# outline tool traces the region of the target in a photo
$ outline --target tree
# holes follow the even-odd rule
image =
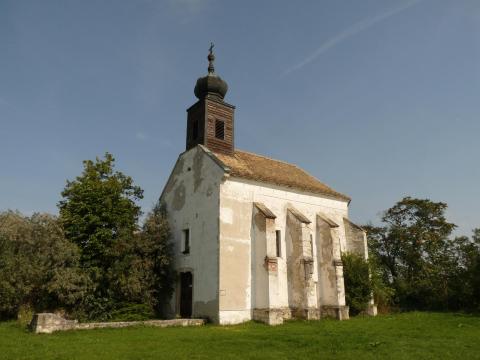
[[[103,268],[111,263],[112,259],[109,251],[118,239],[124,236],[130,236],[137,228],[137,222],[142,210],[135,202],[143,197],[143,190],[139,187],[134,185],[132,178],[114,170],[114,157],[106,152],[104,160],[97,158],[95,162],[90,160],[83,161],[84,169],[82,174],[73,181],[68,181],[66,186],[62,193],[63,200],[59,201],[60,218],[66,237],[80,247],[83,265]]]
[[[39,311],[54,310],[60,308],[70,310],[79,306],[89,286],[89,279],[79,266],[80,253],[78,247],[66,240],[57,218],[51,215],[37,213],[29,218],[17,212],[7,211],[0,214],[0,317],[7,318],[16,316],[21,306]]]
[[[406,197],[384,213],[381,221],[386,225],[378,227],[371,226],[365,226],[368,235],[369,249],[373,256],[377,258],[383,270],[383,277],[394,288],[396,304],[403,308],[418,309],[453,309],[467,306],[462,299],[468,292],[469,285],[465,282],[467,271],[472,265],[462,265],[470,262],[474,250],[468,239],[462,238],[451,239],[450,235],[456,226],[446,220],[445,213],[447,205],[441,202],[433,202],[427,199],[417,199]]]
[[[469,265],[470,271],[470,277],[472,285],[472,294],[476,308],[477,311],[480,311],[480,228],[473,229],[473,234],[472,238],[475,249],[470,266]]]
[[[456,279],[453,283],[451,292],[452,296],[451,302],[458,308],[480,311],[480,229],[474,229],[472,238],[466,236],[456,237],[454,241],[453,251],[455,259],[455,263],[457,264]]]
[[[147,216],[140,232],[136,233],[131,239],[124,238],[118,242],[112,250],[116,260],[108,272],[109,281],[113,284],[116,291],[115,296],[118,300],[132,304],[144,304],[156,314],[162,315],[164,306],[170,299],[173,289],[174,274],[173,269],[173,252],[169,227],[165,212],[157,205]]]
[[[98,319],[137,320],[149,318],[159,314],[162,306],[171,296],[173,283],[172,254],[168,224],[165,214],[157,205],[148,216],[143,226],[139,227],[138,222],[141,211],[136,202],[143,197],[143,191],[133,183],[132,178],[114,170],[114,157],[107,152],[104,159],[85,160],[83,173],[73,181],[68,181],[59,204],[61,221],[67,238],[79,246],[81,253],[81,261],[93,284],[92,291],[86,295],[81,310],[77,315],[81,318]]]

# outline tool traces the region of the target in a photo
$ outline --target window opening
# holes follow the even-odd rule
[[[218,120],[216,120],[215,123],[215,136],[217,139],[224,140],[225,134],[225,125],[224,121]]]
[[[183,232],[183,249],[182,253],[185,254],[189,254],[190,252],[190,236],[189,229],[184,229]]]

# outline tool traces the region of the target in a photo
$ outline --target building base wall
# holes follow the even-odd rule
[[[224,310],[219,312],[219,324],[222,325],[230,325],[242,323],[248,321],[250,321],[252,318],[251,310]]]
[[[321,316],[321,312],[320,309],[311,307],[313,308],[292,309],[291,308],[292,314],[292,318],[310,320],[319,320]]]
[[[267,308],[265,309],[254,309],[252,316],[253,320],[262,322],[269,325],[278,325],[283,324],[284,320],[291,319],[292,316],[291,309],[287,308]]]
[[[325,317],[332,318],[339,320],[348,320],[349,318],[349,307],[347,306],[322,306],[321,309],[321,317]]]

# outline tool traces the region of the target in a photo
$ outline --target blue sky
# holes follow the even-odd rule
[[[129,175],[146,191],[141,206],[147,212],[159,196],[178,154],[184,150],[186,110],[195,100],[193,89],[196,79],[206,73],[209,41],[216,43],[216,71],[230,84],[226,100],[236,106],[236,147],[298,164],[333,188],[352,196],[351,217],[356,223],[376,222],[380,212],[407,195],[449,203],[448,218],[459,225],[458,233],[467,234],[480,223],[480,2],[476,0],[404,0],[226,1],[216,0],[56,1],[0,0],[0,209],[16,209],[29,214],[35,211],[55,212],[65,181],[81,174],[83,159],[92,159],[108,151],[116,156],[118,169]]]

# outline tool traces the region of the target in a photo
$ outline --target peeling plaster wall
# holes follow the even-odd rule
[[[219,249],[218,245],[219,187],[223,177],[223,170],[198,146],[180,155],[176,164],[161,196],[161,202],[166,205],[174,243],[175,265],[177,273],[184,271],[191,271],[193,275],[193,312],[192,317],[207,317],[214,322],[218,322],[218,279]],[[186,255],[182,254],[183,248],[183,229],[189,229],[190,235],[190,254]],[[172,298],[171,307],[172,315],[179,312],[178,285],[176,291]]]
[[[340,234],[345,233],[338,227],[332,227],[319,216],[317,219],[317,241],[319,245],[318,259],[319,285],[319,301],[322,306],[345,306],[345,295],[343,273],[343,267],[341,264]]]
[[[368,251],[367,244],[366,235],[365,231],[361,229],[357,226],[346,219],[344,219],[344,223],[346,238],[346,251],[354,253],[363,256],[366,260],[368,257]]]
[[[288,302],[289,307],[297,309],[303,307],[304,300],[305,274],[302,264],[303,252],[303,245],[297,240],[302,238],[302,226],[305,226],[288,211],[287,218],[287,230],[285,235],[286,251],[287,274],[288,290]]]
[[[242,322],[251,319],[250,303],[251,299],[251,243],[250,239],[252,208],[252,203],[243,199],[240,193],[233,197],[225,197],[221,196],[220,203],[220,288],[220,323],[225,324]]]
[[[267,254],[267,224],[265,216],[254,207],[253,206],[254,216],[252,227],[252,254],[251,258],[252,272],[252,303],[254,308],[269,308],[269,294],[268,273],[265,267],[265,257]]]
[[[288,293],[287,260],[286,237],[288,208],[293,206],[307,217],[312,223],[308,225],[312,230],[315,267],[311,280],[316,285],[318,281],[317,252],[318,244],[316,227],[317,213],[322,213],[340,225],[337,231],[338,241],[343,252],[346,247],[345,231],[343,225],[343,218],[348,216],[348,202],[341,200],[300,192],[288,191],[284,188],[236,178],[228,178],[220,186],[220,299],[220,323],[235,323],[251,319],[252,309],[256,307],[255,302],[256,297],[255,290],[256,286],[252,287],[252,266],[259,270],[258,265],[252,263],[253,258],[265,258],[256,252],[258,248],[252,249],[254,234],[252,227],[253,221],[253,202],[262,202],[276,215],[275,224],[276,229],[281,231],[282,237],[281,251],[282,257],[278,259],[278,290],[270,301],[272,306],[288,308],[289,304]]]

